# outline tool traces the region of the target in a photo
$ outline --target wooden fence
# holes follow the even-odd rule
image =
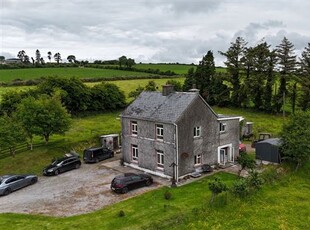
[[[26,151],[30,149],[30,145],[27,141],[26,143],[23,143],[16,145],[15,151],[15,155],[16,154]],[[1,159],[11,156],[10,149],[11,148],[7,148],[1,149],[0,147],[0,159]]]

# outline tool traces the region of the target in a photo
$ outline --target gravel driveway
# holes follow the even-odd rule
[[[125,172],[139,172],[134,169],[120,166],[118,160],[112,159],[96,164],[82,164],[80,169],[70,171],[56,176],[46,177],[40,176],[37,183],[17,191],[7,196],[0,197],[0,213],[5,213],[9,212],[16,213],[27,213],[54,216],[70,216],[94,211],[100,209],[105,206],[128,198],[159,187],[163,185],[169,185],[168,181],[162,178],[154,177],[154,183],[149,187],[144,187],[136,190],[130,191],[126,194],[116,194],[110,190],[110,185],[111,181],[115,176]]]

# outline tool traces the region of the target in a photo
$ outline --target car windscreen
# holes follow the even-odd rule
[[[61,162],[63,161],[61,160],[56,160],[52,162],[52,165],[55,166]]]

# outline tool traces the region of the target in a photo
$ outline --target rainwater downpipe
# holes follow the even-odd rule
[[[179,155],[178,150],[178,128],[177,124],[174,123],[175,129],[175,145],[176,149],[175,153],[176,153],[175,159],[176,167],[175,173],[176,183],[178,183],[179,179],[179,175],[178,170],[179,164],[178,160],[179,162],[178,155]]]

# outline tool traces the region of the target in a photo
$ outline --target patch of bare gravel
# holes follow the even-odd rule
[[[118,161],[113,162],[111,161],[107,163],[91,164],[82,164],[80,169],[70,171],[56,176],[46,177],[40,176],[37,183],[5,196],[0,197],[0,213],[22,213],[39,214],[51,216],[71,216],[91,212],[102,208],[103,207],[128,198],[156,188],[168,182],[159,178],[154,178],[156,183],[149,187],[145,187],[131,191],[127,194],[116,194],[110,190],[110,183],[113,178],[123,172],[135,172],[134,169],[119,166]]]

